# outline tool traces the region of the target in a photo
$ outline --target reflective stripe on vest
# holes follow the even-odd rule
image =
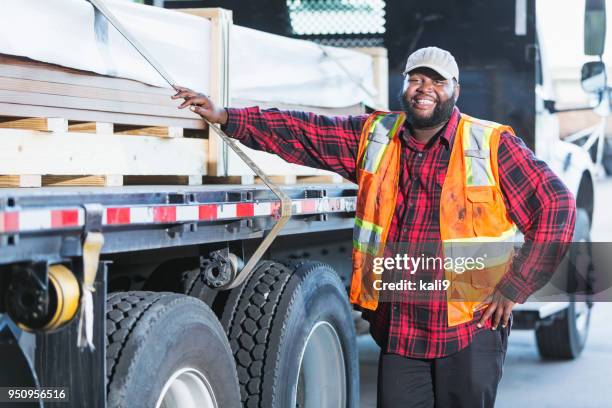
[[[376,255],[382,243],[382,234],[383,230],[382,226],[363,220],[358,217],[355,217],[355,225],[353,233],[353,247],[358,250],[365,253],[369,253],[373,255]]]
[[[379,116],[374,119],[370,128],[366,144],[364,160],[361,163],[361,168],[371,173],[377,172],[378,168],[388,146],[390,141],[399,128],[400,122],[398,119],[398,115],[388,115],[386,116]]]
[[[472,122],[464,121],[463,138],[464,153],[466,176],[466,186],[491,186],[495,185],[494,175],[490,163],[490,141],[493,128],[481,126]]]

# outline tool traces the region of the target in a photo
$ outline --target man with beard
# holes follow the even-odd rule
[[[575,202],[570,192],[546,165],[537,159],[510,127],[474,118],[460,112],[455,105],[460,91],[458,66],[450,53],[433,46],[415,51],[407,60],[403,90],[400,96],[403,112],[378,112],[364,116],[330,117],[308,113],[256,108],[236,109],[217,107],[205,96],[181,87],[173,98],[184,98],[181,108],[188,107],[211,122],[221,124],[227,133],[249,147],[276,154],[290,162],[333,171],[359,185],[354,236],[353,265],[350,299],[370,322],[370,331],[380,348],[378,379],[378,407],[493,407],[510,333],[512,308],[544,284],[565,250],[561,247],[544,266],[534,246],[524,246],[514,257],[511,248],[517,228],[522,231],[527,242],[570,242],[574,228]],[[481,242],[485,239],[507,249],[498,258],[501,263],[489,263],[480,273],[455,275],[441,267],[416,271],[423,278],[435,283],[451,276],[458,282],[451,290],[428,290],[415,294],[409,291],[387,294],[378,293],[372,288],[379,277],[372,272],[372,255],[386,254],[388,243],[409,243],[411,255],[420,256],[429,248],[424,243],[437,243],[436,256],[443,256],[448,244]]]

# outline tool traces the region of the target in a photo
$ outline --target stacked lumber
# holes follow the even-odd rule
[[[214,132],[209,132],[201,118],[188,110],[177,110],[178,102],[171,100],[172,89],[147,84],[136,80],[107,76],[0,53],[0,187],[81,186],[117,186],[131,184],[171,184],[234,183],[249,184],[258,182],[252,171],[226,146]],[[340,108],[322,108],[233,98],[230,92],[230,31],[232,27],[232,11],[214,8],[210,9],[186,9],[182,11],[210,21],[208,71],[210,88],[204,91],[218,104],[225,106],[258,106],[312,111],[331,115],[364,113],[362,104]],[[245,148],[253,160],[280,184],[343,182],[342,178],[329,172],[288,163],[275,156]],[[377,56],[377,50],[360,50]],[[377,84],[386,89],[381,79]],[[386,56],[381,55],[381,61],[386,62]]]
[[[103,76],[0,54],[0,187],[33,187],[47,185],[123,185],[130,177],[133,181],[160,178],[168,182],[199,184],[206,173],[207,133],[200,118],[188,110],[178,110],[175,102],[171,100],[172,90],[150,86],[136,81]]]

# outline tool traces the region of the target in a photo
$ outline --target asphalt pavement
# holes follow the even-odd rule
[[[538,355],[534,332],[513,330],[509,340],[509,346],[502,380],[499,387],[496,407],[501,408],[607,408],[612,407],[612,303],[596,303],[592,312],[589,335],[585,349],[578,359],[570,361],[543,361]],[[359,336],[361,388],[361,408],[376,408],[376,387],[378,348],[369,335]],[[597,183],[594,220],[592,231],[592,241],[612,242],[612,216],[608,210],[612,199],[612,178]]]

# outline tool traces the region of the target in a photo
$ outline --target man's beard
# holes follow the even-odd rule
[[[447,122],[451,116],[455,105],[455,101],[452,97],[443,103],[437,103],[431,116],[426,118],[418,116],[415,111],[405,97],[404,93],[400,93],[399,98],[402,109],[406,114],[407,121],[414,129],[422,129],[431,128]]]

